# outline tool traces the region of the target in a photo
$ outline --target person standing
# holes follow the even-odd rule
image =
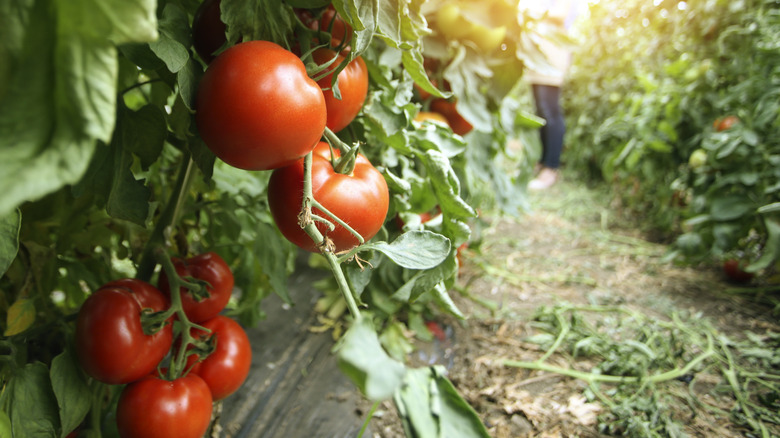
[[[561,88],[564,82],[566,73],[571,63],[571,48],[544,38],[539,43],[539,48],[548,60],[549,67],[536,69],[529,65],[525,73],[527,80],[531,85],[538,115],[546,120],[546,124],[540,128],[540,136],[542,151],[535,178],[530,181],[528,186],[529,190],[543,190],[552,186],[559,180],[559,170],[566,126],[563,112],[560,104]],[[545,2],[536,0],[533,3],[536,8],[543,7],[542,13],[546,12],[544,23],[554,28],[549,31],[566,33],[579,12],[580,0],[554,0]]]

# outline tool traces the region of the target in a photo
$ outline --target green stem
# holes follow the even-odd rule
[[[367,415],[366,419],[359,432],[357,436],[357,438],[362,438],[368,426],[370,421],[372,418],[380,403],[379,401],[376,401],[372,406],[370,410]]]
[[[106,388],[106,385],[94,379],[91,383],[94,385],[92,393],[92,401],[90,409],[90,424],[91,432],[89,436],[92,438],[101,438],[102,434],[102,417],[103,395]]]
[[[344,228],[352,234],[359,240],[359,244],[363,244],[365,241],[361,235],[345,222],[326,208],[312,197],[311,200],[310,205],[315,208],[316,208],[326,215],[329,218],[333,220]],[[315,216],[321,220],[323,219],[319,216]]]
[[[155,252],[156,248],[163,246],[167,229],[177,221],[193,175],[194,166],[194,162],[189,154],[185,153],[182,158],[181,167],[173,190],[166,206],[159,218],[145,247],[141,257],[137,271],[136,278],[146,282],[150,281],[156,265],[155,260]]]
[[[326,259],[337,282],[340,291],[346,302],[351,314],[356,320],[361,317],[358,306],[341,267],[339,260],[329,248],[324,248],[321,252]],[[305,216],[310,216],[310,210],[312,206],[316,204],[320,208],[319,204],[315,201],[313,195],[311,178],[312,154],[310,153],[304,158],[304,189],[302,207]],[[315,222],[311,221],[304,225],[303,229],[318,246],[322,246],[325,239],[314,223]],[[326,210],[322,211],[331,216],[341,224],[341,221]],[[362,243],[362,237],[360,239]]]
[[[194,328],[208,333],[211,331],[204,327],[191,322],[184,311],[181,298],[182,288],[191,288],[200,286],[186,281],[179,276],[171,259],[161,247],[157,253],[159,261],[167,276],[170,288],[171,306],[167,313],[169,317],[175,314],[182,326],[180,329],[180,341],[178,349],[170,364],[167,377],[171,380],[178,378],[185,372],[185,367],[188,354],[187,355],[189,345],[199,342],[198,339],[192,336],[191,331]]]

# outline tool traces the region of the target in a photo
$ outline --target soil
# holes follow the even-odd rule
[[[530,194],[531,211],[521,217],[482,217],[475,230],[475,238],[466,254],[458,289],[450,293],[467,318],[465,322],[446,317],[438,321],[449,335],[445,344],[422,344],[411,360],[429,364],[433,359],[449,368],[449,376],[462,395],[474,407],[494,438],[601,436],[599,416],[606,413],[606,407],[587,393],[587,383],[559,374],[506,366],[505,359],[533,362],[543,356],[546,349],[528,340],[536,331],[532,320],[538,308],[563,303],[606,306],[611,305],[640,311],[660,320],[679,313],[710,320],[717,331],[727,336],[742,337],[745,332],[778,333],[777,303],[739,294],[747,289],[727,282],[719,266],[682,267],[665,261],[669,247],[648,241],[634,229],[619,225],[625,222],[602,194],[565,180],[546,191]],[[697,409],[681,418],[686,436],[751,436],[745,429],[729,420],[730,401],[708,393],[721,378],[701,372],[691,393],[714,409]],[[371,422],[372,436],[378,438],[404,436],[392,403],[384,403]],[[589,365],[556,352],[546,362],[565,367]],[[780,427],[770,425],[769,436],[780,436]]]

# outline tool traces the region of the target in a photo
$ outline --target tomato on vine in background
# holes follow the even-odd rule
[[[338,14],[331,3],[322,13],[318,20],[309,10],[303,9],[296,9],[296,13],[301,20],[309,29],[317,31],[328,32],[331,36],[330,46],[335,47],[340,46],[342,42],[348,42],[352,35],[353,31],[352,27],[343,20]]]
[[[173,257],[172,261],[178,275],[185,280],[189,276],[206,284],[205,291],[208,296],[199,296],[189,289],[181,288],[182,307],[188,319],[192,322],[197,323],[211,319],[223,310],[231,297],[234,285],[234,277],[227,263],[217,254],[213,252],[208,252],[185,259]],[[168,277],[164,270],[159,275],[158,287],[165,295],[170,297],[170,286]]]
[[[130,384],[123,389],[118,402],[116,416],[119,435],[123,438],[201,438],[207,430],[211,420],[213,400],[208,385],[197,375],[191,373],[185,376],[170,381],[151,375]]]
[[[209,66],[199,84],[195,117],[198,130],[204,142],[221,160],[235,167],[247,170],[269,170],[289,165],[310,152],[322,135],[325,128],[327,114],[325,98],[319,85],[309,77],[301,59],[291,52],[274,43],[266,41],[248,41],[233,46],[221,53]]]
[[[331,164],[331,152],[328,144],[320,141],[313,151],[312,164],[312,186],[314,199],[350,226],[367,241],[379,231],[385,220],[389,206],[389,195],[387,183],[381,173],[361,153],[356,156],[354,170],[349,174],[343,174],[336,171]],[[275,223],[285,237],[304,250],[316,252],[318,247],[299,225],[298,216],[302,209],[304,172],[303,159],[294,164],[274,171],[269,182],[268,191],[269,206]],[[325,224],[318,222],[316,227],[333,242],[336,252],[348,250],[358,245],[360,241],[343,226],[336,224],[334,231],[328,231]],[[320,210],[312,207],[312,213],[326,217]],[[339,150],[334,150],[335,156],[340,157]]]
[[[87,374],[99,381],[110,384],[121,384],[131,382],[151,373],[168,353],[172,343],[172,324],[168,321],[153,334],[145,334],[142,316],[145,312],[160,312],[168,309],[168,301],[164,295],[152,285],[136,279],[122,279],[105,284],[85,301],[78,314],[75,333],[76,349],[80,364]]]
[[[190,372],[201,377],[207,384],[215,401],[224,399],[239,389],[246,379],[250,370],[252,354],[250,342],[246,333],[239,323],[227,316],[219,315],[201,324],[204,328],[209,329],[210,333],[195,329],[191,330],[192,335],[205,341],[212,336],[215,341],[215,349],[201,361],[196,353],[189,356],[185,370],[191,368]]]
[[[460,135],[464,135],[470,132],[474,128],[471,124],[461,116],[456,107],[456,103],[442,98],[437,98],[432,101],[430,105],[431,111],[441,114],[446,118],[453,132]]]
[[[215,57],[214,53],[223,46],[227,42],[226,33],[226,27],[225,23],[221,21],[220,12],[220,8],[221,0],[204,0],[198,8],[192,22],[192,35],[193,47],[198,54],[208,65]]]
[[[326,48],[320,48],[313,52],[313,59],[319,66],[333,60],[327,70],[329,74],[317,81],[323,92],[327,109],[327,121],[326,126],[335,132],[342,130],[352,122],[362,108],[368,92],[368,70],[364,60],[359,56],[352,60],[337,76],[337,84],[341,95],[340,99],[336,98],[331,90],[333,70],[344,60],[344,56]]]

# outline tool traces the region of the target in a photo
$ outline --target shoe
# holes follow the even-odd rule
[[[543,190],[547,189],[551,187],[558,181],[559,177],[559,173],[557,169],[554,169],[545,167],[541,169],[541,170],[535,178],[529,182],[528,189],[531,190]]]

